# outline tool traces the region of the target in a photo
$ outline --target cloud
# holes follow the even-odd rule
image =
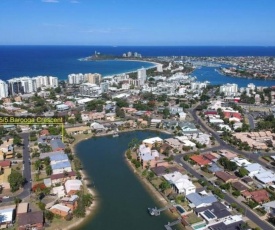
[[[59,0],[42,0],[42,2],[47,3],[59,3]]]

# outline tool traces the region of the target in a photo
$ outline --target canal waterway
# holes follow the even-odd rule
[[[76,229],[86,230],[90,229],[103,230],[109,229],[116,230],[139,230],[144,229],[157,230],[164,229],[164,225],[173,220],[166,212],[157,217],[153,217],[148,214],[147,209],[149,207],[162,206],[157,201],[150,193],[129,167],[126,162],[124,155],[130,141],[134,138],[141,140],[156,136],[163,138],[168,138],[169,134],[147,131],[137,131],[133,132],[122,133],[117,137],[108,136],[89,139],[79,143],[76,147],[77,155],[82,162],[85,170],[96,190],[98,203],[95,214],[81,226]]]
[[[217,67],[210,67],[202,66],[201,68],[197,68],[194,72],[193,70],[192,76],[196,76],[198,81],[209,81],[211,85],[220,85],[228,83],[232,84],[233,83],[238,84],[239,87],[247,87],[248,84],[251,83],[255,84],[257,86],[266,86],[268,87],[275,86],[275,80],[270,80],[252,79],[236,77],[223,75],[216,71]]]

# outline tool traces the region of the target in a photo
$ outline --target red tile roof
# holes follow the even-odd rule
[[[223,112],[225,118],[229,118],[233,117],[237,118],[241,120],[242,118],[241,114],[237,112]]]
[[[194,155],[189,158],[191,159],[201,166],[207,165],[212,162],[210,161],[207,159],[206,159],[201,155]]]
[[[269,201],[269,196],[268,192],[264,189],[259,190],[250,192],[252,196],[252,198],[255,202],[259,203],[263,203],[264,202]]]
[[[9,167],[11,165],[11,161],[7,160],[3,160],[5,161],[0,161],[0,166],[3,167]]]
[[[207,159],[211,161],[217,159],[217,158],[210,153],[205,154],[203,155],[205,159]]]

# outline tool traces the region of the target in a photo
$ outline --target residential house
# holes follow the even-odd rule
[[[194,155],[189,158],[192,160],[201,167],[212,164],[211,161],[210,161],[207,159],[203,157],[205,156],[201,155]]]
[[[214,224],[208,227],[211,230],[237,230],[242,229],[242,226],[246,223],[243,220],[241,215],[235,215],[233,216],[229,216],[223,221],[216,224]]]
[[[241,194],[247,199],[250,199],[257,203],[261,204],[270,200],[269,197],[269,193],[264,189],[260,189],[262,190],[250,191],[252,192],[246,191]]]
[[[238,156],[238,155],[229,151],[225,150],[220,150],[220,155],[221,155],[228,159],[229,160],[230,160]]]
[[[65,162],[61,162],[51,165],[52,169],[52,174],[58,174],[66,172],[71,172],[72,170],[71,165],[69,161],[63,161]]]
[[[156,166],[158,167],[154,167],[150,169],[153,172],[158,176],[162,176],[168,173],[173,173],[179,170],[177,169],[179,168],[173,167],[168,167],[170,168],[163,166]]]
[[[66,149],[65,148],[65,144],[61,141],[63,140],[57,139],[53,139],[55,140],[51,140],[50,143],[51,147],[53,151],[58,151]]]
[[[159,152],[156,150],[152,150],[148,147],[147,147],[143,144],[139,146],[138,153],[138,159],[141,161],[142,167],[147,167],[147,166],[151,168],[151,167],[155,167],[157,162],[160,158]]]
[[[45,178],[43,181],[44,185],[47,187],[51,187],[52,186],[52,182],[50,178]]]
[[[168,144],[170,146],[174,148],[180,148],[182,144],[180,143],[178,139],[172,138],[168,138],[163,141]]]
[[[44,229],[44,219],[43,212],[41,211],[34,211],[36,212],[31,212],[23,213],[18,216],[18,229],[21,230],[26,230],[33,229],[40,230]]]
[[[50,159],[50,165],[53,165],[61,162],[65,162],[69,161],[68,156],[67,154],[55,154],[57,155],[53,155],[49,157]]]
[[[64,154],[64,151],[62,150],[60,151],[56,151],[44,153],[41,153],[39,158],[42,160],[46,158],[47,157],[54,156],[55,155]]]
[[[194,210],[197,215],[200,216],[209,224],[215,223],[219,221],[224,221],[226,217],[232,216],[230,215],[232,214],[228,211],[226,206],[219,201],[215,201],[217,202],[213,202],[211,205],[203,207],[197,208]]]
[[[76,179],[76,173],[73,171],[69,172],[64,173],[64,172],[58,174],[54,174],[50,176],[50,178],[53,186],[54,185],[55,185],[59,183],[61,184],[65,183],[65,181],[70,179],[72,180]]]
[[[244,184],[238,181],[231,183],[231,186],[236,190],[242,193],[243,192],[248,190],[250,188],[248,187]]]
[[[214,195],[210,194],[208,194],[204,191],[200,193],[193,192],[195,193],[188,194],[186,197],[189,202],[189,206],[192,208],[199,208],[209,206],[213,203],[218,201],[216,197]]]
[[[50,135],[49,131],[46,129],[44,129],[40,131],[40,136],[45,136]]]
[[[63,185],[55,187],[52,188],[52,194],[58,195],[56,196],[59,198],[66,196],[65,195],[65,190]]]
[[[17,208],[16,213],[18,217],[20,215],[26,213],[29,211],[29,203],[27,203],[23,202],[25,203],[19,203],[17,206]]]
[[[64,185],[65,187],[66,193],[69,195],[73,195],[80,190],[81,190],[82,184],[83,183],[79,180],[67,180]]]
[[[77,195],[73,195],[70,197],[62,197],[64,198],[60,199],[60,203],[63,205],[68,207],[73,211],[77,208],[78,202],[77,202],[79,198]]]
[[[163,176],[172,186],[177,193],[187,195],[196,191],[196,188],[194,184],[190,181],[188,176],[186,175],[181,174],[181,173],[176,171],[176,172],[171,173],[163,175]]]
[[[10,205],[8,206],[4,206],[0,207],[0,224],[1,228],[7,228],[8,225],[12,223],[15,219],[15,215],[16,205]]]
[[[183,134],[188,134],[197,133],[198,131],[198,130],[195,125],[196,124],[194,124],[190,122],[179,122],[178,125],[180,127]]]
[[[115,121],[116,115],[116,113],[106,113],[105,115],[105,119],[108,121]]]
[[[239,180],[237,179],[239,178],[234,175],[232,175],[226,172],[220,171],[219,171],[215,173],[215,176],[219,179],[223,181],[225,183],[233,182]]]
[[[275,201],[272,201],[264,204],[262,204],[262,208],[263,206],[266,212],[267,212],[270,217],[275,217]]]
[[[71,209],[68,207],[61,204],[56,204],[54,205],[50,208],[50,210],[51,212],[64,218],[65,218],[69,215],[71,214]]]
[[[90,127],[91,127],[91,129],[97,132],[101,132],[106,131],[106,127],[105,129],[104,125],[100,124],[96,122],[93,122]]]
[[[79,127],[74,127],[66,128],[66,131],[68,135],[74,135],[86,133],[89,134],[87,133],[91,133],[91,128],[87,126],[77,126]]]
[[[141,142],[151,149],[153,147],[156,145],[159,145],[163,144],[163,139],[162,139],[158,137],[154,137],[152,138],[146,139]]]

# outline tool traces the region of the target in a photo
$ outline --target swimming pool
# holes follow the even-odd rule
[[[182,206],[178,205],[175,206],[179,213],[182,214],[186,212]]]

